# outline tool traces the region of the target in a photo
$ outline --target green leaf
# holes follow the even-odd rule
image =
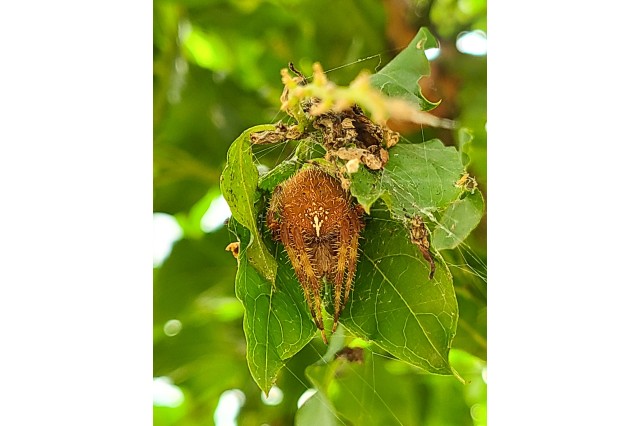
[[[198,299],[211,290],[215,290],[216,296],[233,297],[233,282],[236,270],[236,266],[233,257],[223,249],[228,243],[228,231],[221,228],[198,239],[182,239],[174,244],[170,254],[161,267],[154,269],[153,301],[154,305],[154,326],[161,328],[168,320],[177,319],[184,320],[185,312],[198,312]]]
[[[244,131],[232,144],[228,151],[227,158],[227,163],[221,175],[220,186],[222,193],[228,204],[234,218],[251,232],[251,239],[247,246],[247,254],[249,261],[259,272],[266,279],[273,283],[276,276],[277,264],[274,258],[268,251],[259,233],[256,220],[257,212],[254,205],[258,180],[258,172],[252,158],[250,134],[255,132],[267,130],[276,130],[274,125],[259,125]]]
[[[275,287],[262,277],[250,264],[246,247],[249,240],[249,232],[232,219],[229,224],[230,230],[235,233],[241,243],[238,260],[238,271],[236,275],[236,295],[246,309],[243,324],[247,345],[247,360],[250,372],[258,385],[267,395],[272,386],[280,369],[284,366],[285,361],[297,353],[313,338],[317,330],[312,320],[300,287],[284,251],[280,250],[277,256],[279,265],[275,281]]]
[[[458,309],[451,274],[440,256],[436,254],[436,270],[433,280],[428,280],[430,268],[417,247],[410,243],[408,233],[402,225],[394,221],[375,219],[368,224],[363,235],[362,254],[359,262],[353,293],[341,317],[342,324],[355,335],[364,339],[373,341],[381,347],[402,360],[436,374],[454,374],[449,364],[448,355],[455,332],[458,318]]]
[[[184,42],[185,53],[188,59],[202,67],[217,71],[222,70],[229,71],[232,67],[231,55],[229,51],[228,46],[224,38],[212,32],[206,33],[193,25]]]
[[[487,359],[487,309],[486,300],[481,300],[469,291],[463,288],[456,288],[456,294],[459,305],[460,313],[457,332],[453,344],[454,348],[461,349],[483,360]]]
[[[343,358],[338,358],[327,363],[320,363],[307,367],[305,373],[320,395],[325,405],[324,409],[347,420],[348,424],[376,426],[400,425],[411,425],[420,424],[419,419],[420,408],[416,399],[412,398],[414,392],[418,390],[415,381],[394,373],[392,368],[399,367],[400,361],[388,359],[388,355],[375,353],[367,348],[363,348],[363,362],[350,362]],[[306,424],[323,424],[318,421]],[[346,424],[342,420],[340,424]]]
[[[383,171],[381,179],[381,186],[386,192],[382,197],[395,218],[402,218],[408,215],[412,216],[418,214],[422,216],[444,208],[450,203],[459,198],[463,190],[455,185],[465,171],[455,147],[446,147],[437,138],[422,143],[414,144],[403,143],[395,146],[390,150],[390,158]]]
[[[437,250],[450,249],[454,248],[464,240],[478,224],[482,218],[484,209],[484,203],[482,195],[480,191],[476,189],[473,193],[469,193],[463,198],[455,201],[448,206],[444,212],[436,228],[433,233],[432,246]]]
[[[296,148],[295,152],[295,156],[302,162],[307,161],[313,159],[324,158],[326,151],[325,147],[321,144],[310,138],[300,140]]]
[[[425,425],[486,426],[486,400],[487,386],[482,376],[486,363],[462,351],[453,349],[450,356],[451,363],[456,370],[465,372],[467,383],[463,384],[450,380],[444,377],[424,376],[425,396],[421,401],[425,416],[420,424]]]
[[[290,177],[296,172],[299,166],[299,161],[295,157],[291,159],[283,161],[259,179],[258,186],[261,189],[265,191],[272,192],[278,184]]]
[[[382,198],[396,220],[401,220],[408,216],[419,215],[433,220],[432,213],[443,210],[462,195],[464,189],[456,185],[464,170],[458,151],[453,147],[445,147],[437,138],[423,143],[401,143],[390,149],[390,159],[381,172],[375,172],[362,167],[351,175],[351,193],[365,209],[368,213],[370,208],[378,198]]]
[[[473,140],[473,135],[471,130],[467,128],[460,128],[457,135],[458,143],[458,149],[460,153],[462,163],[466,168],[469,164],[470,160],[469,154],[471,143]]]
[[[174,215],[183,231],[185,238],[200,238],[203,236],[204,232],[201,227],[202,218],[210,207],[213,200],[221,195],[218,187],[210,189],[207,194],[194,204],[193,204],[188,213],[186,212],[179,212]]]
[[[407,47],[379,71],[371,76],[370,81],[372,85],[391,97],[401,98],[412,103],[426,111],[433,109],[440,103],[431,103],[422,95],[418,80],[423,76],[429,76],[429,63],[425,54],[425,49],[438,47],[438,42],[425,27],[421,27],[417,34]]]
[[[441,252],[448,265],[456,265],[451,270],[454,280],[456,293],[459,309],[459,317],[457,331],[453,344],[453,348],[461,349],[481,359],[486,360],[487,344],[487,275],[486,255],[474,247],[473,234],[469,241],[469,245],[460,246],[453,250],[445,250]]]
[[[350,175],[351,182],[350,191],[353,196],[357,199],[359,204],[363,207],[366,213],[370,214],[370,208],[374,203],[382,194],[383,190],[380,184],[380,173],[372,171],[362,165],[356,173]]]
[[[336,426],[344,423],[335,415],[331,404],[322,392],[316,392],[300,407],[295,416],[295,425],[300,426],[308,426],[313,424],[327,426]]]

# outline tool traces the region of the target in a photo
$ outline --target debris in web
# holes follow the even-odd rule
[[[410,222],[410,234],[412,243],[418,246],[425,260],[429,262],[431,270],[430,269],[429,279],[433,279],[435,271],[435,264],[429,250],[430,246],[428,239],[429,234],[423,220],[419,215],[414,215]]]

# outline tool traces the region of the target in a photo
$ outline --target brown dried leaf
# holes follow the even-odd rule
[[[234,257],[234,258],[238,259],[239,253],[240,242],[232,242],[226,246],[225,250],[231,252],[231,253]]]
[[[430,263],[431,271],[428,279],[432,279],[435,272],[435,264],[432,258],[429,250],[430,246],[428,239],[429,234],[423,220],[419,215],[415,215],[410,222],[410,235],[412,243],[418,246],[425,260],[426,260]]]

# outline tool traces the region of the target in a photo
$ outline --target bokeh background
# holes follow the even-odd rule
[[[311,75],[311,63],[320,61],[331,80],[345,85],[364,68],[374,72],[404,48],[421,26],[427,26],[440,42],[440,48],[426,53],[431,61],[431,76],[420,81],[427,99],[443,101],[432,113],[455,120],[473,133],[469,168],[488,202],[486,162],[486,0],[346,0],[338,2],[323,0],[155,0],[153,29],[154,119],[154,366],[154,425],[292,425],[302,403],[314,392],[304,370],[323,355],[327,348],[317,339],[290,361],[267,399],[252,380],[246,365],[241,305],[234,294],[235,259],[224,249],[233,238],[223,224],[229,213],[218,186],[228,146],[245,128],[286,118],[279,110],[280,70],[291,60],[305,75]],[[351,393],[355,411],[374,413],[367,423],[385,424],[384,415],[374,415],[380,405],[400,424],[433,425],[486,425],[486,218],[460,249],[444,253],[451,266],[460,308],[460,320],[450,362],[469,382],[466,386],[449,377],[430,375],[398,361],[363,342],[371,370],[354,370],[334,391]],[[448,130],[404,127],[396,129],[415,141],[436,137],[453,146],[458,142],[456,134]],[[293,146],[284,145],[255,151],[262,164],[269,167],[286,158]],[[360,424],[358,418],[346,416],[344,423]]]

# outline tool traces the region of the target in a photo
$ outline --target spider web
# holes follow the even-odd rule
[[[444,191],[442,185],[439,191],[437,187],[430,196],[433,205],[425,207],[425,201],[410,191],[394,190],[391,197],[400,207],[393,218],[388,217],[389,210],[387,206],[381,203],[375,204],[371,211],[370,222],[397,222],[402,212],[407,214],[414,213],[424,216],[432,232],[439,228],[453,237],[457,243],[455,249],[443,251],[443,258],[454,277],[458,299],[463,295],[476,304],[479,310],[486,309],[487,266],[484,257],[482,244],[466,242],[463,237],[456,236],[443,222],[437,203],[438,195]],[[377,405],[389,413],[389,424],[405,424],[402,420],[402,410],[387,401],[389,397],[381,388],[376,380],[377,364],[398,363],[397,358],[375,345],[366,348],[366,362],[370,370],[363,370],[358,367],[346,364],[352,381],[360,386],[344,388],[344,392],[351,397],[358,409],[364,414]],[[286,142],[267,146],[261,146],[253,152],[258,163],[269,157],[276,157],[275,164],[292,158],[295,142]],[[418,176],[385,168],[382,173],[386,181],[393,187],[407,186],[417,188],[425,184]],[[336,424],[348,424],[337,413],[336,408],[328,396],[324,394],[325,398],[319,398],[320,404],[335,415]],[[331,363],[327,354],[322,354],[312,345],[321,366],[326,369]],[[285,364],[285,370],[298,381],[306,386],[315,385],[306,378],[299,376]],[[484,348],[486,352],[486,332],[469,338],[481,344],[484,340]],[[274,116],[272,123],[281,120],[291,123],[292,119],[280,112]],[[326,71],[329,72],[373,58],[382,56],[375,55]],[[437,176],[442,171],[435,168],[427,168],[426,173],[427,178]],[[468,380],[478,372],[461,370],[460,374]],[[458,335],[462,334],[464,312],[460,312]],[[459,171],[445,168],[444,172],[452,174]],[[399,349],[410,350],[407,346],[399,342]],[[469,344],[460,347],[471,353]],[[373,300],[377,295],[371,292],[368,297]],[[393,312],[381,310],[377,313],[389,314]],[[361,249],[360,263],[365,259]],[[423,134],[422,143],[428,142]],[[424,160],[428,162],[425,151]],[[362,424],[358,420],[353,424]]]
[[[310,366],[318,370],[325,370],[328,375],[332,369],[331,363],[340,363],[339,367],[333,369],[334,373],[339,372],[331,382],[337,382],[343,398],[347,398],[349,403],[357,407],[347,413],[350,417],[344,417],[345,402],[336,407],[336,401],[331,399],[329,388],[324,388],[308,378],[297,374],[285,364],[285,371],[306,387],[314,388],[321,392],[323,397],[317,399],[321,405],[335,416],[335,424],[341,425],[354,424],[371,424],[372,418],[366,416],[368,412],[376,415],[374,424],[404,425],[415,424],[415,419],[410,416],[412,407],[406,407],[410,400],[416,398],[408,391],[412,389],[424,389],[425,385],[430,389],[429,376],[406,364],[374,344],[367,345],[358,339],[351,341],[351,346],[364,344],[366,353],[364,366],[343,361],[332,361],[334,350],[330,347],[327,353],[323,353],[313,344],[309,345],[316,354],[320,366]],[[473,275],[480,283],[486,283],[486,274],[475,266],[476,261],[469,262],[463,261],[449,266]],[[477,386],[480,380],[479,368],[460,367],[454,364],[464,378]],[[470,256],[482,261],[465,243],[455,250],[461,257]],[[389,389],[407,390],[407,394],[402,395],[406,402],[400,403],[388,393]],[[394,369],[408,374],[412,372],[412,376],[390,374],[381,370]],[[341,326],[336,334],[331,337],[330,345],[334,344],[334,339],[340,339],[340,330]],[[480,368],[484,368],[484,362],[479,362]],[[320,337],[315,337],[317,343]]]
[[[402,420],[402,410],[398,410],[393,404],[385,402],[387,397],[378,387],[378,383],[375,378],[376,371],[375,362],[385,362],[397,359],[382,350],[372,350],[368,361],[372,364],[369,376],[365,376],[364,372],[355,367],[349,369],[353,381],[360,382],[357,392],[348,387],[343,390],[351,395],[354,402],[362,413],[371,412],[372,406],[379,405],[389,414],[388,424],[405,424]],[[469,281],[478,293],[486,295],[486,264],[481,256],[466,242],[462,242],[453,250],[447,252],[454,252],[456,256],[447,256],[447,264],[454,275],[471,275],[474,279]],[[418,201],[409,194],[398,194],[404,206],[410,206],[430,216],[433,224],[437,227],[444,227],[436,217],[433,210],[423,209]],[[379,205],[371,210],[372,216],[369,223],[385,222],[397,223],[397,221],[381,216],[388,211],[383,204]],[[417,185],[413,178],[388,172],[389,181],[396,182],[400,179],[411,179],[413,184]],[[329,411],[335,413],[336,409],[327,398],[318,398],[319,402]],[[306,379],[298,376],[290,369],[285,364],[285,368],[299,381],[306,386],[310,385]],[[376,311],[377,315],[383,316],[393,314],[390,310],[381,308]],[[401,350],[409,351],[409,348],[400,342],[397,347]],[[372,260],[368,260],[362,253],[360,263],[367,261],[373,264]],[[379,295],[372,292],[367,297],[373,300]],[[347,424],[337,416],[336,418],[337,424]],[[469,374],[461,371],[462,376],[469,380]],[[322,359],[323,355],[316,350],[318,359]],[[363,396],[367,391],[371,394],[367,398]],[[380,322],[377,317],[375,322]]]

